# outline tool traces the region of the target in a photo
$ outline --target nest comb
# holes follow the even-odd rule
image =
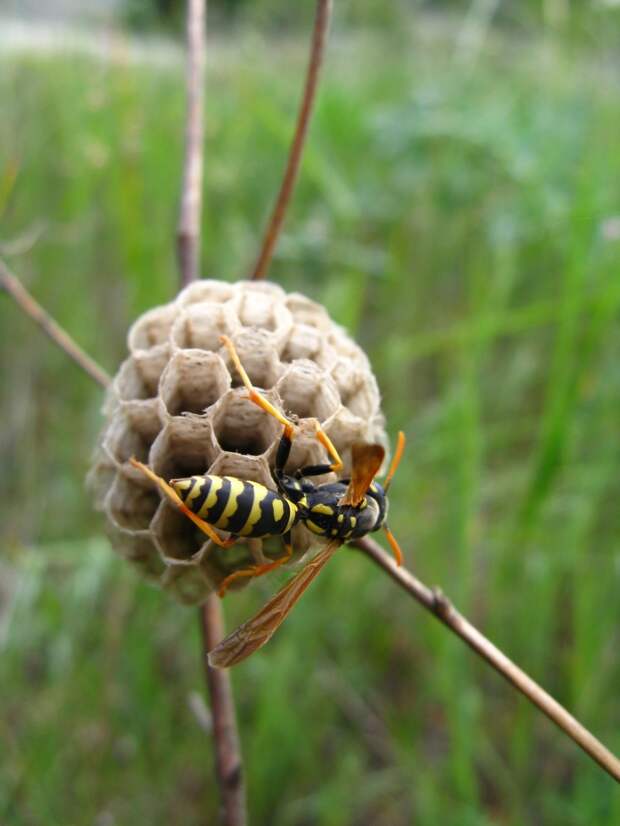
[[[319,421],[348,467],[354,442],[386,442],[377,384],[365,354],[329,316],[323,307],[298,293],[286,294],[279,286],[263,282],[227,283],[204,279],[185,288],[173,302],[149,310],[135,321],[128,333],[129,355],[114,378],[103,409],[106,421],[89,479],[98,509],[103,511],[112,547],[148,577],[186,603],[201,603],[228,574],[253,562],[258,551],[273,559],[283,553],[280,538],[241,541],[229,549],[218,548],[169,502],[162,500],[157,489],[128,462],[133,455],[166,479],[208,473],[253,480],[275,489],[271,473],[282,428],[278,422],[251,403],[219,337],[224,333],[232,339],[253,384],[277,407],[300,425],[286,471],[325,461],[325,450],[315,439],[315,420]],[[294,561],[301,559],[318,541],[303,525],[293,529]],[[234,586],[243,587],[248,581],[242,578]]]

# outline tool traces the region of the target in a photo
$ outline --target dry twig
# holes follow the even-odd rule
[[[332,0],[317,0],[316,12],[309,61],[304,90],[298,115],[296,127],[283,179],[252,275],[252,279],[264,278],[272,258],[274,250],[284,219],[297,176],[316,92],[332,7]]]
[[[177,253],[182,287],[199,277],[200,249],[200,228],[202,204],[203,154],[203,111],[204,89],[206,0],[188,0],[187,25],[187,39],[188,53],[186,79],[187,95],[185,157],[181,194],[177,239]]]
[[[224,669],[216,669],[208,665],[206,653],[217,645],[224,636],[223,614],[219,597],[213,593],[201,608],[201,623],[206,675],[211,701],[211,707],[216,754],[216,771],[222,799],[222,823],[226,826],[243,826],[246,822],[245,796],[241,758],[234,703],[230,681],[230,672]]]
[[[431,589],[422,583],[405,568],[397,566],[392,558],[371,537],[365,537],[352,544],[364,552],[396,582],[423,606],[430,611],[543,712],[594,760],[620,783],[620,761],[565,709],[463,617],[439,589]]]
[[[186,286],[199,276],[201,232],[203,151],[203,109],[204,89],[206,0],[187,0],[187,104],[185,156],[177,239],[177,245],[180,287]],[[199,620],[202,633],[203,649],[201,654],[205,663],[207,684],[211,703],[215,748],[216,776],[220,791],[223,826],[243,826],[246,822],[246,808],[241,755],[230,676],[225,671],[213,669],[207,664],[207,652],[224,637],[224,622],[222,609],[218,596],[212,595],[199,610]]]
[[[2,261],[0,261],[0,287],[10,295],[23,312],[35,322],[51,340],[93,379],[100,385],[105,388],[110,384],[111,378],[102,367],[98,365],[44,309],[30,294],[27,290]]]

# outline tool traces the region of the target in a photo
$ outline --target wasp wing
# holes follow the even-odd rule
[[[339,504],[357,506],[361,502],[382,465],[385,454],[384,448],[378,444],[355,444],[352,448],[352,470],[351,479],[344,496]]]
[[[208,660],[211,667],[224,668],[237,664],[267,643],[307,588],[341,544],[339,539],[327,545],[273,597],[264,606],[256,615],[244,623],[225,638],[208,654]]]

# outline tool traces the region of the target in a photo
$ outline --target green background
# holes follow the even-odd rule
[[[611,4],[519,3],[487,20],[488,3],[396,6],[378,21],[378,5],[338,4],[320,96],[297,191],[270,275],[276,282],[320,300],[366,349],[378,375],[391,437],[404,428],[410,446],[393,487],[391,523],[412,569],[428,584],[438,584],[476,625],[615,750],[619,752],[620,418],[620,88],[617,11]],[[0,821],[14,826],[41,824],[214,823],[217,806],[210,739],[196,720],[203,688],[196,614],[143,583],[109,549],[83,483],[99,428],[101,392],[2,297],[0,304],[2,382],[0,612]],[[619,787],[500,678],[354,551],[339,553],[268,647],[233,672],[253,824],[325,826],[619,824]],[[112,373],[124,357],[126,329],[137,314],[175,294],[174,240],[182,152],[183,68],[174,52],[149,39],[138,43],[107,27],[109,53],[104,59],[68,45],[56,53],[4,50],[0,66],[0,254],[53,315]],[[202,272],[233,281],[249,272],[283,167],[305,64],[312,3],[306,3],[288,33],[260,26],[263,4],[247,5],[232,28],[210,31]],[[285,577],[277,575],[225,601],[229,627],[249,615]]]

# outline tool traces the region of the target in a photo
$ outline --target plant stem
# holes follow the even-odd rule
[[[265,278],[285,216],[296,180],[313,107],[332,9],[332,0],[317,0],[315,20],[311,44],[310,56],[304,89],[298,115],[296,127],[282,183],[280,188],[251,278],[255,280]]]
[[[180,289],[199,278],[201,236],[203,159],[203,111],[205,66],[206,0],[187,0],[187,63],[186,80],[187,96],[185,152],[177,236],[177,247]],[[224,620],[219,598],[212,594],[198,611],[203,643],[201,654],[204,664],[212,716],[215,751],[216,776],[221,798],[221,823],[225,826],[243,826],[246,822],[246,808],[241,755],[230,676],[225,672],[213,669],[207,664],[206,653],[224,637]]]
[[[0,259],[0,287],[9,294],[24,313],[32,319],[53,342],[94,380],[101,386],[105,388],[110,384],[111,378],[108,373],[83,350],[73,339],[41,306]]]
[[[221,823],[225,826],[244,826],[246,822],[246,808],[242,766],[234,703],[231,687],[229,671],[210,667],[207,661],[207,652],[217,645],[224,636],[223,614],[219,598],[213,593],[201,608],[201,622],[203,646],[202,655],[205,665],[207,682],[209,690],[215,743],[216,771],[222,799]]]
[[[544,713],[594,760],[620,783],[620,761],[564,708],[500,650],[480,633],[471,623],[456,610],[448,599],[439,589],[429,589],[405,568],[397,566],[393,559],[371,538],[365,537],[351,544],[360,549],[385,571],[390,577],[459,637]]]
[[[206,9],[206,0],[188,0],[187,25],[187,41],[188,53],[186,77],[187,99],[185,145],[185,157],[181,191],[180,210],[177,234],[177,251],[181,288],[199,277],[200,253],[200,228],[202,204],[203,158],[203,111],[204,89]]]

